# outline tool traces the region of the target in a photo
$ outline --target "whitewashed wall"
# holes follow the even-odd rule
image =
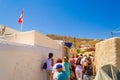
[[[54,59],[56,59],[58,57],[62,57],[62,54],[58,53],[60,52],[60,49],[55,49],[44,47],[39,46],[35,46],[20,44],[12,42],[4,41],[0,40],[0,80],[46,80],[46,75],[45,70],[43,70],[41,69],[41,65],[43,64],[47,57],[49,52],[52,52],[54,55]]]

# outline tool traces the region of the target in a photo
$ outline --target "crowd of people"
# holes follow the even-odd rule
[[[79,54],[75,56],[73,55],[69,58],[65,56],[64,55],[63,59],[59,58],[55,61],[57,63],[54,63],[53,57],[53,53],[49,53],[48,58],[46,61],[47,66],[46,70],[47,74],[47,80],[93,80],[96,73],[95,71],[94,58],[90,53],[87,57],[87,55],[82,56],[84,55],[80,54],[79,56]]]

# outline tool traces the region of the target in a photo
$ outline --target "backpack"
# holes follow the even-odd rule
[[[45,62],[42,67],[42,69],[45,69],[46,71],[47,67],[47,62]]]
[[[93,69],[91,65],[87,65],[85,70],[85,74],[88,75],[93,75]]]

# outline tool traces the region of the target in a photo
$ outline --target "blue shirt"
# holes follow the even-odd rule
[[[59,72],[58,75],[58,80],[68,80],[68,78],[67,74],[63,71],[61,72]]]

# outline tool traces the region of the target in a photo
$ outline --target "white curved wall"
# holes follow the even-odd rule
[[[49,52],[52,52],[54,55],[54,59],[56,59],[58,57],[62,57],[62,54],[60,54],[60,49],[55,49],[39,46],[35,46],[20,44],[12,42],[5,41],[1,41],[0,39],[0,80],[46,80],[46,75],[45,71],[41,69],[41,65],[43,64],[47,57]]]

